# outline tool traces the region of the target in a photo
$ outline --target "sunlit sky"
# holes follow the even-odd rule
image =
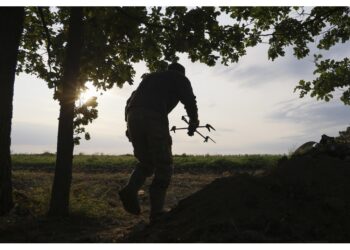
[[[298,61],[292,54],[291,48],[287,49],[286,56],[277,59],[273,62],[267,59],[267,45],[263,44],[247,50],[247,54],[237,63],[225,67],[219,63],[213,67],[198,63],[190,63],[185,54],[180,56],[180,63],[186,67],[186,74],[191,83],[198,102],[199,118],[202,124],[210,123],[217,130],[210,133],[202,129],[204,134],[211,136],[217,143],[203,143],[203,139],[198,136],[188,137],[184,130],[172,135],[173,141],[173,153],[178,154],[283,154],[295,149],[304,142],[312,140],[319,141],[322,134],[337,136],[339,130],[343,130],[350,124],[350,107],[344,106],[337,97],[328,103],[307,97],[300,99],[298,93],[292,92],[300,79],[310,80],[314,78],[313,73],[314,67],[312,55],[318,51],[313,49],[308,57]],[[56,152],[56,145],[59,110],[58,102],[52,99],[53,91],[48,88],[46,83],[32,75],[21,74],[16,78],[15,85],[11,151],[15,153],[29,153]],[[132,146],[125,136],[124,110],[126,101],[131,93],[139,84],[141,75],[148,71],[143,62],[135,65],[136,71],[135,84],[131,86],[126,84],[122,89],[116,87],[98,96],[99,117],[87,127],[91,137],[90,141],[81,140],[81,144],[75,147],[74,153],[132,154]],[[349,42],[334,47],[325,53],[325,58],[340,59],[349,55],[350,49]],[[185,123],[180,119],[185,113],[184,106],[180,103],[169,116],[170,126],[184,127]]]

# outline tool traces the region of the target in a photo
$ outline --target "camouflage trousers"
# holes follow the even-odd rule
[[[172,140],[169,131],[167,118],[151,110],[140,108],[134,108],[128,112],[127,119],[127,123],[129,138],[132,143],[134,150],[134,154],[139,162],[132,174],[129,181],[127,188],[136,192],[139,190],[144,183],[146,178],[152,176],[154,173],[154,178],[150,187],[151,211],[151,215],[161,212],[163,208],[166,191],[170,183],[173,171],[173,162],[171,146],[172,144]]]
[[[129,134],[134,150],[134,154],[140,163],[139,167],[143,170],[146,176],[150,176],[154,173],[168,171],[163,169],[166,166],[172,165],[173,161],[171,148],[172,140],[170,135],[166,118],[156,112],[145,109],[139,108],[129,111],[127,118],[127,125]]]

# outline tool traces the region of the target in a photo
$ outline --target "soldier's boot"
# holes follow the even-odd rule
[[[138,215],[141,213],[141,209],[139,203],[138,196],[138,192],[144,183],[146,179],[146,176],[140,168],[136,167],[132,174],[131,175],[128,184],[120,191],[119,192],[119,196],[122,202],[122,204],[125,210],[126,211],[132,214]]]
[[[168,186],[169,186],[172,174],[172,169],[173,169],[172,165],[170,165],[157,170],[156,168],[155,175],[149,190],[150,196],[150,208],[151,206],[150,215],[150,223],[153,223],[166,213],[164,209],[165,199]]]
[[[152,182],[152,184],[150,188],[150,208],[151,206],[150,215],[150,222],[153,223],[163,215],[165,214],[164,208],[166,192],[167,192],[167,188],[162,188],[154,186]]]

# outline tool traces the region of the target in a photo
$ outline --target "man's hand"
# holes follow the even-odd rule
[[[199,120],[191,120],[189,121],[188,134],[189,136],[193,136],[194,134],[194,133],[198,127],[199,125]]]

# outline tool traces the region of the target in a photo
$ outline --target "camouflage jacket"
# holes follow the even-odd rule
[[[184,104],[187,113],[191,120],[198,120],[198,111],[195,96],[192,89],[191,84],[187,77],[175,71],[168,71],[152,73],[144,78],[138,87],[132,94],[128,100],[125,110],[125,120],[129,110],[135,107],[140,107],[153,110],[167,117],[168,114],[175,108],[179,101]]]

